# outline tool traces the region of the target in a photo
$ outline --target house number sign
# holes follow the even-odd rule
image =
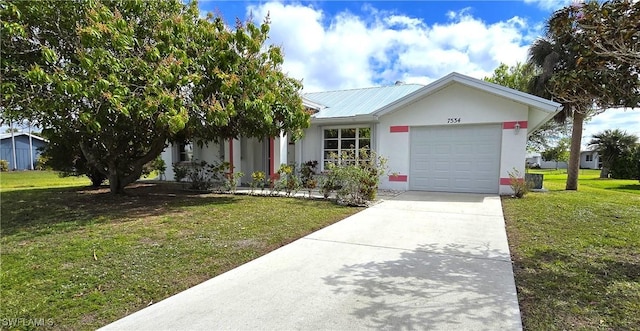
[[[448,118],[447,120],[447,124],[450,124],[461,123],[461,118]]]

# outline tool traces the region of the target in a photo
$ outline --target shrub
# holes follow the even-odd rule
[[[327,172],[324,176],[320,177],[319,184],[320,190],[325,198],[329,198],[332,192],[333,192],[340,188],[339,183],[340,180],[337,172]]]
[[[318,161],[308,161],[302,164],[300,168],[300,179],[304,188],[308,190],[309,197],[311,197],[311,191],[317,187],[319,181],[315,177],[318,164]]]
[[[262,171],[257,171],[252,173],[251,178],[252,176],[252,180],[250,184],[252,193],[258,186],[263,191],[266,184],[266,176],[264,172]]]
[[[338,202],[353,205],[362,205],[375,199],[380,176],[387,172],[386,159],[375,152],[367,149],[360,149],[358,155],[354,151],[344,152],[338,157],[332,155],[331,159],[336,159],[339,161],[329,162],[327,166],[329,173],[322,185],[322,189],[326,196],[327,192],[332,189],[337,189],[337,194]]]
[[[50,168],[47,165],[48,158],[45,156],[41,154],[42,155],[38,155],[34,166],[35,170],[46,170]]]
[[[523,176],[518,170],[514,168],[513,171],[508,172],[510,180],[510,185],[513,191],[513,196],[517,198],[523,198],[531,189],[531,183],[524,180]]]
[[[211,189],[213,186],[213,171],[214,165],[210,165],[205,161],[193,161],[190,168],[187,169],[187,177],[190,183],[190,189],[202,191]]]
[[[173,163],[173,167],[174,177],[175,181],[180,182],[187,177],[188,171],[189,171],[188,167],[183,164],[179,163]]]
[[[283,189],[287,196],[291,196],[296,194],[302,186],[301,180],[296,173],[295,166],[291,165],[282,165],[278,171],[279,178],[275,184],[279,191]]]
[[[611,178],[620,179],[640,179],[640,145],[636,145],[629,150],[624,152],[612,162],[610,172]]]
[[[9,169],[9,164],[7,160],[2,160],[4,159],[0,160],[0,172],[7,172]]]
[[[238,172],[232,173],[230,172],[226,174],[226,178],[224,188],[225,190],[230,192],[235,193],[239,182],[240,178],[244,176],[244,172]]]

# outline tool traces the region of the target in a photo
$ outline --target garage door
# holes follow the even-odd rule
[[[410,168],[409,185],[411,190],[418,190],[448,192],[492,193],[498,193],[499,187],[500,148],[502,131],[500,125],[460,125],[462,126],[411,127],[410,134]]]

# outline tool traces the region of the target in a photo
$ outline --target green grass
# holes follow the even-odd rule
[[[46,321],[44,328],[66,330],[95,329],[251,260],[320,228],[324,227],[360,210],[356,208],[341,207],[325,201],[226,195],[197,195],[186,192],[173,185],[137,184],[128,190],[127,196],[112,196],[103,188],[72,187],[27,189],[28,185],[40,186],[51,181],[61,186],[74,185],[73,178],[65,184],[54,177],[48,179],[24,172],[22,178],[16,175],[9,180],[2,174],[1,251],[0,296],[2,300],[1,319],[21,318]],[[31,328],[23,323],[20,328]]]
[[[60,177],[56,172],[48,171],[14,171],[10,172],[0,172],[0,192],[8,190],[50,187],[62,187],[86,185],[90,185],[90,181],[86,176],[76,177]]]
[[[640,183],[636,180],[598,179],[598,170],[580,170],[579,191],[564,191],[566,176],[565,170],[555,171],[534,171],[544,174],[544,186],[551,192],[543,193],[531,193],[524,199],[503,198],[503,206],[514,264],[514,269],[524,328],[529,330],[636,330],[640,324],[640,242]]]

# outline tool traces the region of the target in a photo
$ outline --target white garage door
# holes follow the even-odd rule
[[[500,125],[459,125],[461,126],[410,127],[410,168],[409,185],[411,190],[418,190],[448,192],[492,193],[498,193],[499,187],[499,173],[502,129]]]

